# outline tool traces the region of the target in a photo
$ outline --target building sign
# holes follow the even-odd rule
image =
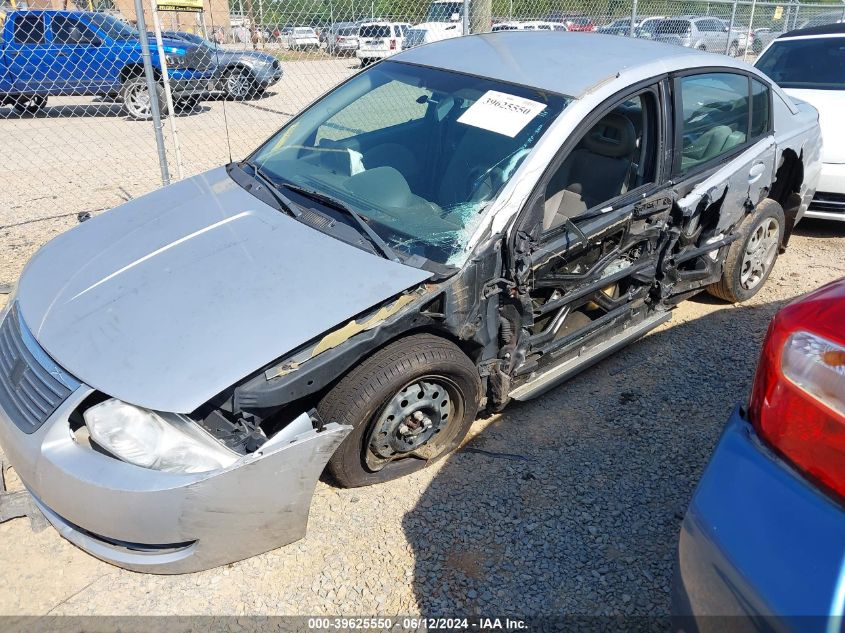
[[[783,16],[783,7],[781,6],[776,6],[773,16],[773,20],[781,20]]]
[[[156,6],[158,11],[172,11],[199,12],[203,12],[203,0],[156,0]]]

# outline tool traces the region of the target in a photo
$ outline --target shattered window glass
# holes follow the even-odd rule
[[[264,174],[281,183],[288,183],[327,195],[356,210],[391,247],[410,255],[419,255],[441,264],[460,265],[466,257],[466,245],[489,206],[555,118],[571,100],[556,94],[437,69],[386,61],[354,77],[301,114],[266,143],[252,158]]]

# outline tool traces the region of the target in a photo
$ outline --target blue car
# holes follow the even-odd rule
[[[128,116],[140,120],[151,119],[152,111],[148,85],[144,74],[143,53],[138,30],[110,15],[93,12],[41,10],[34,11],[23,10],[7,13],[0,34],[0,105],[11,105],[20,112],[33,114],[45,105],[49,96],[102,96],[119,97]],[[186,41],[165,39],[163,43],[174,102],[181,109],[190,109],[205,96],[216,73],[214,56],[204,48]],[[156,87],[156,96],[160,106],[164,105],[164,91],[160,81]],[[153,55],[151,60],[155,74],[160,75],[158,56]]]
[[[834,633],[845,631],[845,376],[845,278],[814,291],[778,312],[770,325],[756,373],[748,410],[735,409],[697,488],[682,525],[673,590],[673,629],[681,631],[732,630],[800,631]]]

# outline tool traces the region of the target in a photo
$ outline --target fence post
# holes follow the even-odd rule
[[[730,21],[728,31],[725,51],[725,55],[729,55],[729,54],[735,21],[737,8],[737,0],[734,0],[732,4],[732,9]],[[746,47],[747,49],[747,42]]]
[[[638,0],[632,0],[631,18],[629,28],[629,37],[634,37],[635,33],[635,28],[637,17],[638,4]]]
[[[462,8],[462,23],[463,35],[470,35],[469,9],[470,11],[470,0],[464,0]]]
[[[748,54],[749,50],[750,36],[755,16],[756,0],[752,0],[751,8],[751,12],[749,20],[749,25],[746,37],[746,45],[743,52],[743,61],[747,61]]]
[[[176,161],[177,175],[180,180],[184,178],[181,156],[180,144],[179,143],[175,118],[175,111],[170,84],[166,58],[163,47],[160,21],[156,5],[156,0],[150,0],[151,13],[153,20],[154,28],[154,32],[165,95],[166,106],[168,114]]]
[[[153,71],[144,15],[142,0],[134,0],[137,24],[142,52],[142,57],[146,81],[150,98],[150,105],[154,131],[158,152],[162,183],[165,186],[170,184],[170,175],[166,156],[162,126],[157,95],[157,86]]]

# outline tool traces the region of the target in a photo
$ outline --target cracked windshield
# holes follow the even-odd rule
[[[272,182],[317,192],[358,213],[378,235],[402,256],[418,255],[440,264],[460,265],[466,257],[466,246],[488,203],[493,200],[569,100],[561,95],[435,69],[387,61],[365,71],[322,99],[281,130],[253,155],[252,161]]]

